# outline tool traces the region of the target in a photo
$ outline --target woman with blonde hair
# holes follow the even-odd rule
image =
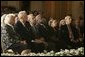
[[[1,45],[3,52],[7,50],[12,44],[10,41],[11,40],[9,34],[10,36],[9,32],[12,31],[8,28],[12,25],[9,24],[13,22],[11,22],[13,18],[11,18],[15,16],[12,14],[7,14],[3,21],[4,23],[4,28],[2,28],[1,33]],[[9,31],[8,32],[8,30],[9,30]]]
[[[1,36],[2,34],[1,39],[1,45],[3,52],[5,52],[9,49],[12,49],[15,53],[17,52],[20,53],[23,49],[24,51],[24,48],[22,49],[23,46],[27,46],[26,45],[25,43],[21,43],[20,40],[20,38],[18,34],[16,33],[14,28],[15,20],[16,15],[14,14],[8,14],[5,18],[4,22],[5,24],[5,31],[4,33],[2,29],[2,33]],[[17,50],[17,48],[18,48],[18,49]]]

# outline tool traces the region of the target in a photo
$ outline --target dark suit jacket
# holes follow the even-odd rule
[[[46,38],[47,36],[47,28],[44,24],[42,25],[38,24],[40,25],[37,25],[38,33],[38,35]]]
[[[69,32],[67,26],[68,25],[63,25],[65,26],[62,26],[60,31],[62,36],[61,37],[68,39],[69,39]],[[78,34],[79,36],[77,29],[72,25],[70,25],[71,27],[74,38],[74,39],[78,38]]]
[[[69,37],[69,32],[67,26],[68,25],[63,25],[65,26],[61,26],[60,32],[59,35],[60,33],[59,39],[60,37],[62,41],[63,40],[66,44],[66,45],[70,45],[74,47],[77,45],[69,40],[71,40]],[[71,26],[72,31],[74,38],[75,42],[76,40],[77,39],[79,34],[78,33],[77,29],[72,25]]]
[[[20,39],[22,40],[26,40],[28,42],[32,40],[33,38],[32,34],[29,23],[28,22],[24,24],[26,25],[24,27],[23,24],[19,21],[18,20],[14,27],[16,32],[20,35]]]

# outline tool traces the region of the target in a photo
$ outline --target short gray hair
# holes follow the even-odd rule
[[[28,13],[25,12],[27,11],[20,11],[18,14],[19,19],[22,19],[22,15],[23,16]]]

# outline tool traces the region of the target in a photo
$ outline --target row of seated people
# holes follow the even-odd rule
[[[41,13],[37,13],[37,14],[30,12],[28,16],[26,11],[20,11],[17,15],[15,14],[6,14],[2,15],[1,20],[1,44],[2,52],[6,52],[8,49],[12,49],[16,54],[17,52],[20,53],[24,50],[28,50],[27,49],[31,50],[31,52],[43,52],[43,50],[52,51],[50,50],[59,51],[61,49],[77,48],[84,45],[84,41],[83,43],[84,37],[84,33],[83,20],[79,18],[77,21],[76,19],[74,23],[76,24],[72,24],[72,20],[73,21],[71,17],[72,16],[66,16],[64,19],[60,20],[61,21],[51,18],[49,18],[49,21],[46,20]]]

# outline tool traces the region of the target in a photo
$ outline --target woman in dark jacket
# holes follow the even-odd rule
[[[66,47],[67,48],[76,48],[77,46],[78,39],[78,35],[79,35],[77,30],[72,24],[72,20],[70,16],[66,16],[64,20],[65,21],[65,25],[62,25],[60,28],[60,34],[61,34],[60,38],[63,39],[64,43],[65,41]]]

